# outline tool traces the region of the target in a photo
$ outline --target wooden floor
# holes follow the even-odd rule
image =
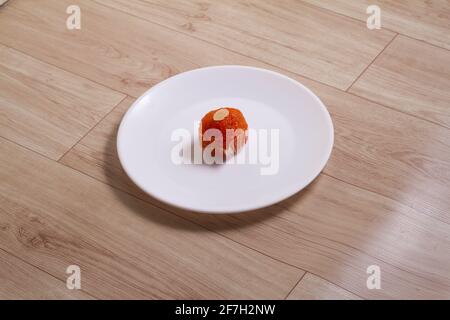
[[[356,1],[232,0],[223,1],[151,0],[11,0],[0,8],[0,298],[128,299],[207,298],[319,299],[450,299],[450,2],[446,0],[360,0]],[[329,108],[335,127],[335,144],[331,159],[320,177],[304,191],[278,204],[259,211],[235,215],[209,215],[179,211],[149,197],[135,187],[121,169],[115,150],[117,127],[125,111],[144,90],[176,73],[204,66],[238,64],[269,68],[294,78],[311,88]],[[75,4],[81,8],[81,30],[66,29],[66,7]],[[81,269],[81,290],[66,289],[66,267],[77,264]],[[382,30],[368,30],[366,8],[371,4],[380,5]],[[381,289],[368,289],[366,269],[373,264],[381,268]]]

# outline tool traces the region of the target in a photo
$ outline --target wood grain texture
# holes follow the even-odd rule
[[[102,121],[68,153],[64,157],[60,159],[61,163],[93,177],[98,180],[101,181],[137,196],[142,199],[147,200],[147,195],[140,189],[128,178],[123,169],[118,158],[116,144],[116,136],[119,124],[124,114],[136,99],[129,97],[123,101]]]
[[[198,2],[178,0],[169,2],[162,0],[95,0],[100,3],[182,32],[274,65],[345,90],[395,35],[388,31],[370,32],[363,23],[305,5],[298,1],[244,1],[238,0]]]
[[[329,282],[310,273],[306,273],[305,275],[296,287],[292,291],[287,298],[289,300],[360,300],[361,298]]]
[[[153,85],[175,74],[203,66],[226,64],[251,64],[253,60],[241,55],[226,51],[221,48],[170,30],[160,26],[107,7],[89,0],[76,1],[82,11],[81,30],[66,30],[66,8],[74,2],[70,0],[43,0],[38,7],[33,0],[13,1],[0,12],[0,42],[20,50],[34,57],[122,92],[137,97]]]
[[[30,57],[15,50],[0,45],[0,135],[6,138],[56,160],[60,157],[125,96],[85,79],[74,75]]]
[[[77,1],[82,11],[82,30],[66,30],[64,9],[74,1],[66,0],[46,0],[38,6],[33,6],[30,0],[12,2],[0,14],[1,42],[48,62],[136,97],[150,86],[171,75],[200,66],[219,64],[246,64],[244,57],[228,53],[223,57],[224,49],[207,43],[124,13],[106,6],[120,3],[106,1],[104,5],[84,0]],[[161,7],[143,2],[125,2],[121,4],[133,4],[137,11],[130,12],[159,23],[164,22],[169,27],[237,51],[341,88],[347,88],[393,37],[393,32],[371,32],[361,23],[297,3],[291,8],[290,3],[267,2],[254,3],[220,2],[198,4],[187,2],[182,5],[172,1],[168,8],[165,1]]]
[[[369,16],[365,11],[369,5],[378,5],[381,10],[381,27],[386,28],[411,37],[448,49],[450,49],[450,4],[448,0],[398,0],[394,1],[388,0],[360,0],[356,1],[346,0],[303,0],[303,1],[365,22]]]
[[[399,36],[391,44],[378,58],[352,87],[349,91],[399,110],[435,122],[450,129],[450,51],[430,46],[425,43]]]
[[[33,266],[26,263],[14,256],[0,249],[0,299],[4,300],[11,299],[64,299],[92,299],[92,297],[79,290],[70,290],[66,288],[66,282],[55,278]],[[0,223],[0,232],[8,226]]]
[[[64,166],[0,139],[0,200],[3,209],[0,214],[1,224],[10,226],[0,230],[0,246],[19,255],[25,260],[59,278],[64,277],[67,266],[73,264],[79,265],[81,269],[83,290],[99,298],[183,298],[188,299],[201,298],[284,298],[302,275],[303,271],[281,263],[127,195]]]
[[[433,124],[402,113],[396,112],[354,96],[326,88],[320,89],[318,85],[310,83],[310,87],[314,89],[325,103],[331,112],[335,126],[335,144],[331,158],[325,169],[325,173],[342,180],[400,202],[430,217],[446,223],[450,223],[450,198],[446,195],[450,194],[450,137],[448,129]]]
[[[284,298],[290,293],[289,298],[409,298],[450,299],[450,143],[449,124],[449,52],[436,46],[447,48],[449,36],[445,30],[449,3],[433,1],[409,2],[374,1],[382,5],[382,24],[437,46],[398,35],[368,69],[364,70],[394,36],[391,31],[368,31],[365,25],[365,2],[266,1],[239,0],[191,2],[178,0],[167,2],[156,0],[41,0],[10,1],[0,12],[0,137],[0,177],[0,298],[143,298]],[[116,147],[117,127],[124,112],[144,90],[174,74],[202,66],[241,63],[285,73],[312,89],[323,101],[332,115],[335,129],[335,144],[331,159],[318,179],[302,192],[274,206],[244,214],[226,215],[205,215],[176,209],[144,194],[126,176],[118,161]],[[83,292],[69,292],[65,287],[66,269],[69,264],[81,265]],[[66,30],[67,5],[79,4],[82,16],[82,30]],[[381,269],[381,290],[368,290],[366,267],[377,264]],[[80,138],[84,137],[56,163],[58,158]],[[346,89],[365,70],[347,93],[339,89]],[[306,79],[300,74],[329,85]]]
[[[449,244],[450,225],[440,220],[448,219],[448,185],[429,176],[434,170],[429,169],[440,165],[449,166],[444,160],[428,167],[425,171],[405,160],[415,152],[398,155],[392,152],[420,146],[419,134],[424,143],[435,148],[428,148],[433,155],[420,155],[426,159],[450,154],[445,129],[407,115],[399,113],[343,92],[318,84],[306,83],[314,88],[330,109],[334,120],[336,135],[335,149],[326,170],[327,174],[335,174],[356,183],[389,194],[384,196],[354,186],[324,175],[305,191],[278,205],[262,210],[246,214],[225,216],[197,214],[175,209],[147,196],[128,179],[121,168],[116,155],[115,140],[117,127],[123,114],[132,102],[129,98],[119,106],[61,160],[65,164],[149,202],[180,215],[266,254],[319,275],[348,290],[366,298],[429,298],[450,297],[450,282],[446,270],[450,267]],[[373,263],[382,267],[384,290],[367,290],[366,285],[366,268]],[[411,128],[408,134],[392,143],[391,139],[397,128]],[[424,212],[413,209],[413,205],[423,208]],[[376,175],[385,175],[386,179],[377,178]],[[427,187],[420,186],[419,182],[426,183]],[[397,190],[397,194],[390,194],[391,190]],[[395,125],[385,119],[395,121]],[[399,188],[403,184],[409,188]]]

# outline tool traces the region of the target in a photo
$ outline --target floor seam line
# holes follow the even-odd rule
[[[354,187],[365,191],[385,198],[402,205],[430,219],[432,219],[437,223],[442,223],[450,226],[450,223],[441,220],[429,215],[410,206],[398,200],[389,197],[376,191],[371,190],[366,188],[344,180],[333,175],[329,173],[322,171],[321,174],[322,174],[336,180]]]
[[[36,56],[26,52],[20,49],[4,43],[5,42],[0,42],[0,45],[4,46],[10,49],[18,52],[24,55],[40,62],[44,64],[46,64],[53,67],[77,77],[82,78],[86,80],[96,84],[104,88],[126,96],[130,96],[130,94],[114,88],[105,84],[103,84],[93,79],[86,77],[86,76],[76,72],[65,69],[67,68],[62,67],[50,62],[48,62]]]
[[[447,127],[447,126],[429,119],[423,118],[417,115],[401,110],[397,109],[394,107],[385,104],[381,102],[376,101],[364,96],[362,96],[353,92],[349,91],[348,92],[344,92],[355,97],[357,97],[368,102],[375,104],[395,112],[408,116],[413,117],[419,120],[427,122],[430,124],[435,125],[444,129],[450,130],[450,127]]]
[[[309,6],[309,7],[313,7],[322,11],[324,11],[335,14],[340,16],[345,17],[364,24],[364,21],[346,14],[335,11],[331,9],[326,8],[301,0],[303,4]],[[412,40],[418,41],[434,47],[440,49],[445,50],[450,52],[450,49],[437,45],[422,39],[416,38],[412,36],[399,32],[389,28],[383,27],[380,29],[385,30],[392,33],[397,33],[398,35],[406,37]]]
[[[95,123],[97,124],[94,125],[80,138],[67,150],[56,160],[56,162],[60,162],[69,152],[73,150],[73,148],[77,146],[89,133],[91,133],[94,128],[95,128],[109,115],[125,100],[129,97],[126,94],[122,99],[109,110],[106,114],[102,116],[100,120]]]
[[[303,275],[300,278],[290,290],[283,300],[287,300],[287,299],[289,296],[298,285],[303,279],[308,272],[306,270]]]
[[[307,271],[311,274],[317,277],[334,285],[356,296],[362,299],[362,300],[366,300],[366,298],[358,294],[357,294],[350,290],[335,283],[329,280],[324,277],[313,272]]]
[[[349,91],[353,86],[363,75],[372,65],[384,52],[393,42],[393,41],[397,38],[398,34],[397,32],[393,37],[385,46],[374,58],[363,70],[354,80],[350,85],[350,86],[344,91],[348,93]]]

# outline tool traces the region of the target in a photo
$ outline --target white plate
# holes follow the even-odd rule
[[[261,208],[283,200],[304,188],[321,172],[330,156],[333,143],[333,126],[329,113],[319,98],[306,87],[294,80],[278,73],[263,69],[241,66],[218,66],[198,69],[176,75],[151,88],[132,105],[123,118],[118,131],[117,146],[120,161],[127,174],[138,186],[150,195],[173,206],[195,211],[213,213],[229,213],[246,211]],[[176,164],[172,159],[172,150],[180,143],[171,139],[174,129],[185,128],[198,140],[198,129],[195,125],[209,110],[229,105],[241,110],[252,130],[279,130],[279,165],[276,171],[276,153],[272,151],[272,174],[261,174],[263,168],[270,167],[257,159],[259,163],[229,164],[218,165],[196,164]],[[254,146],[260,146],[250,138],[242,152],[248,155]],[[259,144],[265,140],[259,139]]]

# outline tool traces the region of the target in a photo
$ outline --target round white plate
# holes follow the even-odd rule
[[[123,168],[136,185],[155,198],[179,208],[208,213],[232,213],[256,209],[276,203],[294,194],[304,188],[321,172],[330,156],[334,139],[332,122],[329,113],[319,98],[306,87],[294,80],[278,73],[263,69],[241,66],[217,66],[198,69],[176,75],[153,87],[136,100],[124,116],[119,128],[117,140],[118,155]],[[182,154],[184,162],[192,159],[175,148],[188,144],[198,145],[198,122],[208,111],[224,106],[230,106],[241,110],[254,134],[241,151],[241,163],[237,164],[237,158],[222,165],[216,165],[179,163]],[[189,133],[195,142],[174,140],[179,132]],[[251,163],[249,157],[250,153],[254,155]],[[277,130],[279,138],[275,139]]]

